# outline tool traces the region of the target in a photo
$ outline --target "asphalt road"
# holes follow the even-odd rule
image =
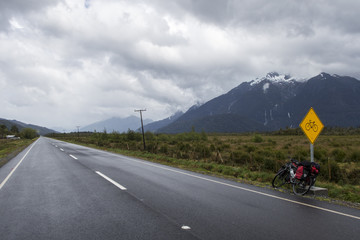
[[[89,148],[42,137],[0,169],[0,239],[159,239],[321,239],[360,239],[360,210],[330,204],[310,198],[301,197],[195,173]]]

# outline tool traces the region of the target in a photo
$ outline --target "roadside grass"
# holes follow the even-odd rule
[[[160,156],[157,154],[153,154],[140,151],[134,151],[115,149],[100,148],[103,150],[121,154],[124,155],[138,158],[157,163],[204,174],[215,176],[262,187],[272,188],[271,182],[275,175],[275,172],[265,171],[251,171],[248,167],[225,166],[221,164],[198,161],[171,158],[164,156]],[[316,197],[319,199],[334,202],[338,204],[345,205],[360,209],[360,186],[347,184],[343,185],[328,182],[324,182],[317,180],[316,186],[320,187],[327,188],[329,197]],[[285,185],[281,191],[291,192],[290,185]]]
[[[237,181],[271,188],[271,182],[278,169],[292,157],[300,161],[309,160],[310,156],[309,142],[303,135],[245,134],[209,134],[192,132],[177,134],[158,134],[146,133],[147,151],[143,150],[141,134],[129,131],[128,133],[92,133],[66,134],[51,136],[57,139],[117,153],[201,173],[227,178]],[[329,197],[327,200],[345,201],[354,203],[355,207],[360,208],[360,135],[321,135],[315,145],[315,161],[321,164],[321,170],[316,182],[316,186],[328,188]]]
[[[33,140],[26,139],[10,140],[4,139],[0,139],[0,168],[4,165],[10,160],[22,151],[33,142],[35,141]]]

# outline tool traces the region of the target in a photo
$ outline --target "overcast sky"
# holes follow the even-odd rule
[[[125,117],[136,114],[133,109],[147,108],[144,117],[159,120],[169,116],[179,110],[185,111],[192,105],[205,102],[230,90],[242,82],[265,76],[267,72],[275,71],[302,78],[312,77],[322,72],[352,76],[360,79],[360,22],[359,17],[360,1],[356,0],[293,0],[98,0],[0,0],[0,118],[13,119],[50,128],[57,127],[70,130],[112,117]]]

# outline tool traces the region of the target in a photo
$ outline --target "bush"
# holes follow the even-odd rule
[[[127,140],[132,141],[141,141],[142,139],[142,134],[141,134],[129,129],[127,133]]]
[[[23,129],[22,129],[21,133],[21,137],[27,139],[33,139],[39,136],[36,130],[29,128],[25,128]]]
[[[154,134],[152,132],[149,131],[145,132],[144,136],[145,134],[145,139],[148,140],[154,140],[156,138]]]
[[[197,144],[195,147],[194,152],[199,154],[198,156],[201,158],[207,158],[211,156],[211,153],[209,148],[204,144]]]
[[[230,154],[230,159],[234,162],[238,164],[246,164],[250,162],[251,158],[250,154],[247,153],[242,151],[235,151]]]
[[[259,143],[263,142],[263,138],[259,135],[254,135],[253,142],[258,143]]]
[[[335,160],[335,161],[339,162],[343,162],[346,156],[346,154],[343,150],[339,149],[334,149],[331,153]]]
[[[316,147],[315,149],[314,147],[314,158],[323,163],[325,163],[326,160],[327,162],[327,158],[328,152],[324,149],[320,147]]]
[[[304,161],[309,159],[310,157],[310,151],[308,150],[306,150],[302,148],[296,148],[294,154],[293,153],[294,158],[298,160],[299,161]]]
[[[344,182],[344,175],[343,175],[339,166],[334,160],[332,160],[327,163],[321,166],[321,170],[319,176],[325,180],[329,180],[330,181],[339,183]],[[329,167],[330,169],[330,177],[329,174]]]
[[[159,152],[166,154],[168,153],[168,148],[167,144],[164,144],[160,147]]]
[[[151,142],[148,142],[146,146],[146,150],[151,153],[155,153],[155,154],[157,153],[158,143],[153,141],[149,141]]]
[[[275,171],[277,170],[276,163],[275,161],[269,158],[265,158],[264,161],[264,167],[266,170]]]
[[[360,184],[360,169],[352,169],[349,173],[347,177],[348,179],[349,184],[358,185]]]
[[[244,145],[244,147],[248,153],[250,153],[256,151],[256,147],[252,145],[248,146],[250,145]]]
[[[360,152],[358,149],[357,151],[353,151],[350,156],[350,161],[356,162],[360,162]]]

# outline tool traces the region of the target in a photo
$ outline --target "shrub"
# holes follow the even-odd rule
[[[202,158],[207,158],[211,156],[211,153],[209,148],[204,144],[197,144],[195,147],[194,152],[200,154],[198,155]]]
[[[326,150],[320,147],[316,147],[315,149],[314,147],[314,158],[322,162],[323,163],[327,160],[327,156],[328,154]]]
[[[256,147],[252,145],[248,146],[250,145],[244,145],[244,147],[248,153],[250,153],[256,151]]]
[[[339,149],[334,149],[331,153],[335,160],[335,161],[339,162],[343,162],[346,156],[346,154],[343,150]]]
[[[160,147],[159,152],[166,154],[168,153],[168,148],[167,144],[164,144]]]
[[[281,160],[282,161],[286,159],[286,157],[284,153],[282,151],[276,150],[274,154],[276,159]]]
[[[155,138],[155,136],[152,132],[149,131],[145,132],[144,136],[145,134],[145,139],[148,140],[154,140]]]
[[[129,129],[127,133],[127,140],[132,141],[134,141],[136,139],[136,135],[135,131]]]
[[[150,141],[149,143],[148,141],[146,148],[148,152],[155,153],[155,154],[157,153],[158,143],[156,142]]]
[[[269,144],[274,146],[278,143],[270,138],[266,141],[269,143]]]
[[[352,169],[349,173],[347,177],[350,184],[357,185],[359,185],[360,183],[360,169]]]
[[[357,151],[353,151],[350,156],[350,161],[356,162],[360,162],[360,152],[358,149]]]
[[[258,143],[259,143],[263,142],[263,138],[259,135],[255,134],[257,135],[254,135],[253,140],[253,142]]]
[[[304,161],[309,159],[310,155],[310,151],[308,150],[306,150],[302,148],[296,148],[294,154],[293,153],[294,158],[298,160],[299,161]]]
[[[246,163],[250,162],[251,158],[250,154],[247,153],[242,151],[235,151],[230,154],[230,159],[234,162],[238,164],[248,164]]]
[[[264,161],[264,167],[266,170],[275,171],[277,170],[276,163],[275,161],[269,158],[265,158]]]
[[[38,135],[38,134],[36,130],[29,128],[25,128],[23,129],[22,129],[21,133],[21,137],[27,139],[33,139],[39,136]]]
[[[344,182],[344,175],[343,175],[339,166],[334,160],[330,160],[329,162],[321,166],[321,170],[319,175],[320,177],[330,181],[340,183],[340,181]],[[329,177],[329,173],[330,171],[330,175]]]
[[[284,145],[283,148],[284,149],[288,149],[293,145],[290,143],[288,143]]]

